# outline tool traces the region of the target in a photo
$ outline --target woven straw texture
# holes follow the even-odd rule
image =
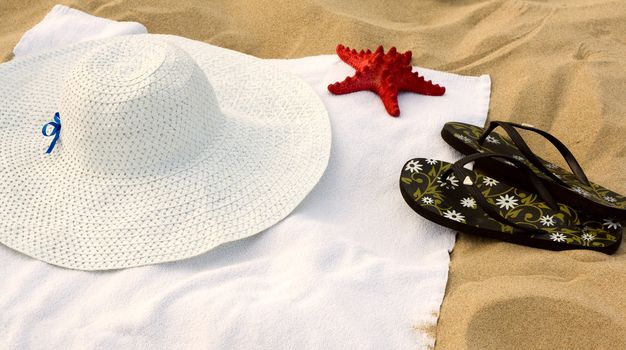
[[[240,53],[179,37],[162,35],[135,35],[85,43],[11,61],[0,66],[0,147],[3,155],[0,161],[0,242],[20,252],[52,264],[75,269],[92,270],[116,269],[177,260],[198,255],[218,245],[258,233],[283,219],[300,203],[320,179],[328,162],[331,138],[328,114],[319,98],[306,83],[266,62]],[[55,112],[59,112],[62,126],[58,143],[50,154],[45,153],[53,138],[41,135],[42,126],[51,121]]]

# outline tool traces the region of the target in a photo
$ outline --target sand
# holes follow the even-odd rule
[[[490,74],[493,82],[492,101],[488,118],[530,123],[554,134],[569,146],[593,181],[626,194],[626,3],[601,0],[524,1],[352,1],[308,0],[299,2],[258,0],[214,1],[143,1],[126,2],[119,1],[58,1],[92,14],[118,20],[132,20],[144,23],[150,32],[182,35],[262,57],[292,58],[333,52],[337,42],[360,48],[373,48],[380,44],[413,51],[413,64],[463,74]],[[436,332],[436,349],[576,348],[626,349],[626,253],[622,247],[614,256],[582,251],[548,252],[459,233],[457,245],[453,253],[449,281]],[[0,59],[7,60],[23,32],[41,20],[55,2],[3,0],[0,4]],[[539,139],[531,137],[531,145],[546,158],[559,162],[556,152]]]

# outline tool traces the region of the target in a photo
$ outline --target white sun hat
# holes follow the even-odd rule
[[[89,42],[11,61],[0,66],[0,148],[2,152],[0,163],[0,243],[45,262],[69,268],[88,270],[116,269],[177,260],[198,255],[220,244],[254,235],[283,219],[302,201],[320,179],[328,163],[331,139],[329,119],[323,103],[306,83],[262,60],[233,51],[180,37],[161,35],[132,35]]]

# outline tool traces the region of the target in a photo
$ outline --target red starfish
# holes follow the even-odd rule
[[[328,86],[328,90],[334,94],[345,94],[358,91],[368,90],[377,93],[381,98],[388,113],[393,116],[398,116],[400,112],[397,99],[398,92],[407,91],[427,95],[440,96],[445,93],[445,88],[426,80],[416,72],[412,72],[411,60],[412,54],[410,50],[404,53],[397,53],[396,48],[392,47],[385,55],[382,45],[373,53],[369,50],[359,52],[339,44],[336,49],[337,54],[342,60],[357,70],[353,77],[347,77],[343,82],[337,82]]]

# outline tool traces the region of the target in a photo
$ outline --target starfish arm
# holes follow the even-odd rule
[[[411,73],[405,72],[407,73],[403,74],[404,79],[401,81],[400,90],[413,92],[425,95],[438,96],[442,96],[445,92],[445,87],[433,83],[429,80],[426,80],[416,72]]]
[[[390,86],[386,87],[388,88],[383,89],[379,89],[378,92],[385,107],[385,108],[390,115],[395,117],[399,116],[400,112],[398,101],[398,90]]]
[[[373,54],[370,50],[362,50],[358,53],[355,49],[351,49],[340,44],[336,48],[336,52],[340,59],[351,66],[357,70],[359,70],[368,64],[368,61]]]
[[[371,84],[360,72],[356,72],[354,76],[348,77],[342,81],[338,82],[328,85],[328,89],[331,93],[336,94],[345,94],[353,92],[367,90],[371,90]]]
[[[409,66],[412,58],[412,53],[410,50],[405,52],[406,53],[399,53],[395,47],[391,47],[387,54],[386,54],[390,60],[395,61],[395,64],[402,67]]]

